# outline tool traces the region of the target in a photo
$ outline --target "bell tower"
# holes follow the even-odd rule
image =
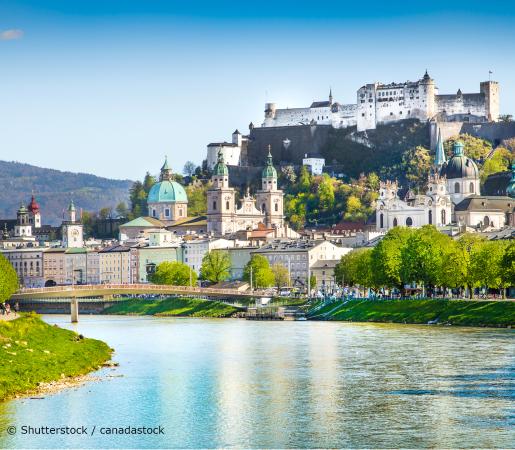
[[[223,154],[219,151],[218,156],[218,160],[213,169],[212,181],[213,187],[207,191],[207,231],[219,235],[224,235],[234,231],[235,203],[235,193],[234,188],[229,187],[229,173],[228,168],[224,161]]]
[[[277,182],[277,172],[273,164],[273,158],[271,152],[271,147],[269,144],[269,151],[265,167],[262,173],[262,189],[256,193],[256,206],[265,216],[265,225],[270,228],[282,228],[284,224],[283,205],[284,195],[283,191],[278,189]]]
[[[68,248],[80,248],[84,246],[83,228],[83,224],[79,221],[77,221],[76,212],[76,208],[74,204],[73,200],[71,200],[68,208],[67,215],[67,220],[63,221],[61,231],[62,229],[62,243],[63,247]]]

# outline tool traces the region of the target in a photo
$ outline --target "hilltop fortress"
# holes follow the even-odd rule
[[[315,101],[307,108],[277,109],[276,103],[266,103],[263,127],[277,127],[307,125],[330,125],[335,128],[357,127],[357,131],[375,129],[377,125],[395,122],[405,119],[417,119],[421,121],[434,120],[445,122],[459,122],[480,123],[497,121],[499,116],[499,84],[495,81],[485,81],[480,83],[479,93],[463,93],[459,89],[456,94],[440,95],[434,81],[427,72],[419,81],[384,84],[378,82],[365,85],[358,89],[356,104],[342,104],[333,101],[332,91],[330,91],[328,101]]]

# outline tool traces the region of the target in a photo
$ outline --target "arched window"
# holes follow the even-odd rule
[[[459,182],[456,182],[454,186],[454,192],[456,193],[460,193],[460,186]]]
[[[406,226],[411,227],[413,224],[412,218],[410,217],[409,216],[406,220]]]
[[[485,216],[484,219],[483,223],[485,227],[490,226],[490,220],[488,216]]]
[[[441,217],[442,225],[445,225],[446,223],[446,210],[444,209],[442,209],[441,213]]]
[[[229,201],[226,201],[226,210],[229,210],[230,209],[230,205]]]
[[[432,212],[431,209],[428,213],[428,224],[432,225],[433,222],[432,217]]]
[[[213,201],[213,210],[216,210],[217,208],[217,202],[215,201]]]
[[[380,228],[383,228],[384,226],[384,216],[382,212],[380,215]]]
[[[394,218],[393,222],[393,226],[395,227],[399,225],[398,224],[397,218]]]
[[[266,206],[264,202],[261,207],[262,213],[265,213],[266,211]]]
[[[470,182],[469,189],[470,193],[474,193],[474,183],[472,182]]]

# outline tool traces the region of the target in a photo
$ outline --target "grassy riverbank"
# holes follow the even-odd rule
[[[65,377],[75,377],[95,370],[103,363],[111,358],[111,349],[102,341],[82,338],[74,332],[49,325],[32,313],[11,321],[0,321],[0,401],[16,395],[37,389],[39,383],[45,383],[61,379]]]
[[[351,300],[339,305],[335,303],[329,304],[317,311],[312,313],[313,318],[324,320],[332,320],[364,322],[384,322],[426,324],[431,321],[436,321],[440,324],[448,324],[466,326],[485,326],[498,327],[515,326],[515,302],[509,301],[477,301],[433,299],[411,300],[398,300],[377,301],[369,300]]]
[[[168,298],[163,300],[159,299],[154,300],[142,299],[135,299],[118,302],[112,306],[104,310],[102,314],[137,315],[178,316],[185,317],[209,317],[213,318],[224,317],[229,317],[240,310],[237,308],[220,302],[203,300],[186,298]]]

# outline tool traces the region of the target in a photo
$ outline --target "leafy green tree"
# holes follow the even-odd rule
[[[0,253],[0,302],[4,302],[7,300],[17,291],[19,286],[18,282],[18,278],[16,273],[10,262]]]
[[[151,282],[157,284],[181,286],[189,286],[191,281],[192,285],[196,285],[197,281],[197,275],[188,265],[178,262],[171,262],[165,261],[158,265],[154,274],[149,277]]]
[[[289,286],[290,282],[290,278],[288,269],[283,264],[277,263],[273,265],[272,264],[271,268],[274,275],[274,282],[278,289],[285,286]]]
[[[196,182],[186,187],[186,191],[188,198],[188,215],[192,217],[199,216],[203,215],[207,213],[207,191],[210,187],[212,183],[205,183]]]
[[[312,292],[317,288],[317,280],[315,275],[310,275],[310,280],[309,278],[310,284],[310,288]]]
[[[307,193],[310,191],[312,178],[306,166],[302,166],[300,170],[299,180],[298,184],[298,188],[299,192],[302,192]]]
[[[459,259],[462,263],[461,267],[462,273],[459,274],[462,280],[461,285],[467,288],[469,296],[472,299],[473,292],[473,288],[479,286],[479,280],[477,276],[477,271],[472,269],[472,263],[480,249],[485,240],[484,236],[474,233],[466,233],[459,238],[457,242],[457,250],[459,254]]]
[[[483,241],[472,256],[471,267],[471,272],[473,277],[476,281],[476,285],[489,288],[497,289],[501,289],[505,287],[505,280],[503,266],[503,261],[507,244],[503,241]]]
[[[111,207],[103,207],[105,208],[101,208],[99,212],[99,217],[101,220],[105,220],[113,217],[113,212]]]
[[[409,282],[422,283],[431,290],[436,286],[441,285],[443,280],[444,266],[446,259],[444,256],[446,251],[452,244],[452,239],[448,236],[441,233],[432,225],[427,225],[414,231],[409,237],[407,243],[403,247],[401,251],[401,269],[400,267],[401,279]]]
[[[219,250],[213,250],[207,253],[203,258],[200,274],[201,273],[201,279],[216,283],[227,280],[229,278],[232,265],[231,259],[229,254],[227,251]]]
[[[503,279],[507,286],[515,286],[515,241],[510,241],[505,250],[503,257],[501,261],[501,267]]]
[[[410,237],[413,233],[413,229],[405,227],[396,227],[391,229],[372,251],[372,258],[375,275],[374,275],[378,285],[392,288],[396,288],[402,291],[404,290],[404,286],[409,280],[404,277],[401,271],[402,263],[402,251],[407,244]]]
[[[143,188],[146,194],[148,195],[149,192],[152,187],[156,182],[156,178],[153,176],[148,172],[147,172],[144,178],[143,184]]]
[[[487,159],[484,163],[481,172],[481,183],[484,183],[488,177],[491,174],[508,170],[512,156],[511,152],[507,149],[502,147],[498,147],[495,151],[491,158]]]
[[[321,182],[318,187],[318,192],[319,206],[322,211],[326,211],[334,206],[335,196],[333,182],[331,178],[327,174],[323,174]]]
[[[356,221],[364,218],[362,201],[357,197],[351,194],[347,199],[346,211],[344,216],[345,220]]]
[[[249,283],[251,280],[251,271],[252,273],[252,280],[253,287],[258,288],[264,288],[268,287],[273,286],[275,279],[274,274],[271,268],[267,258],[261,255],[253,255],[250,261],[245,265],[243,279]]]
[[[374,172],[372,172],[368,175],[367,182],[367,187],[372,190],[376,191],[379,190],[380,184],[380,179],[378,175]]]
[[[429,150],[421,146],[409,149],[406,153],[403,154],[401,167],[405,175],[406,180],[411,184],[421,189],[424,188],[432,165],[432,158]]]

